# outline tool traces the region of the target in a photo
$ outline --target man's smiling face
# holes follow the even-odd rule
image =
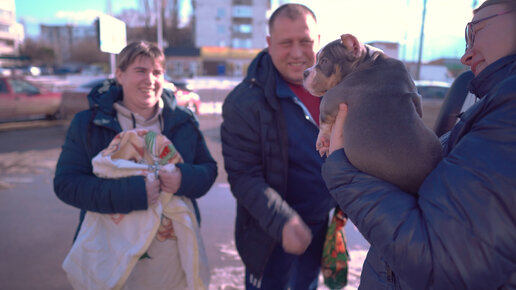
[[[319,43],[319,36],[316,27],[316,21],[309,15],[303,15],[292,21],[287,17],[278,17],[275,21],[272,29],[267,39],[269,49],[269,53],[276,68],[284,79],[290,83],[302,85],[303,79],[303,73],[305,69],[312,66],[315,62],[316,49]]]
[[[474,36],[474,40],[461,59],[462,63],[471,67],[472,72],[477,75],[486,67],[497,60],[512,53],[516,52],[516,9],[507,6],[503,4],[496,4],[480,9],[474,16],[472,20],[478,22],[471,27],[471,31]]]

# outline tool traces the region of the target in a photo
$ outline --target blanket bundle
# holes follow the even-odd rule
[[[179,268],[184,270],[189,289],[207,289],[209,282],[209,271],[206,254],[191,200],[185,197],[176,196],[171,193],[161,192],[159,202],[145,210],[132,212],[128,214],[103,214],[92,212],[87,212],[77,238],[63,263],[63,267],[74,289],[121,289],[138,261],[145,253],[152,241],[157,235],[162,219],[170,219],[173,225],[174,237],[177,239],[180,257],[180,261],[170,261],[170,263],[180,263]],[[94,175],[103,178],[120,178],[143,174],[149,178],[156,178],[159,170],[176,170],[174,164],[184,161],[173,145],[165,136],[143,129],[135,129],[122,132],[115,137],[106,149],[100,152],[92,161]]]

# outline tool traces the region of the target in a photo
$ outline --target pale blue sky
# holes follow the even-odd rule
[[[416,60],[418,56],[423,0],[321,0],[299,0],[287,2],[298,2],[307,5],[316,13],[321,29],[321,39],[322,45],[337,38],[344,33],[352,33],[363,42],[376,41],[391,41],[400,43],[400,58],[407,60]],[[427,0],[427,7],[423,60],[426,61],[442,57],[453,58],[460,58],[464,50],[464,26],[473,17],[471,12],[473,0]],[[83,1],[55,0],[45,1],[35,5],[33,0],[15,0],[17,20],[26,24],[27,34],[32,35],[39,33],[39,24],[64,24],[68,23],[86,25],[91,24],[97,15],[107,10],[106,0],[89,0]],[[111,0],[111,6],[114,14],[125,8],[135,8],[138,0]],[[280,2],[276,0],[273,5]]]

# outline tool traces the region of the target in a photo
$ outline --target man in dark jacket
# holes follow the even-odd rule
[[[186,109],[176,106],[173,94],[170,90],[163,89],[164,77],[163,73],[164,55],[159,47],[146,42],[135,42],[130,44],[119,54],[116,73],[117,81],[107,80],[100,86],[93,88],[88,97],[90,109],[78,113],[71,122],[57,165],[54,181],[54,189],[57,196],[64,202],[81,210],[78,232],[87,211],[109,214],[124,214],[135,211],[144,210],[157,201],[161,190],[191,199],[199,221],[199,213],[195,199],[205,195],[214,182],[217,174],[217,166],[206,145],[195,117]],[[171,172],[159,171],[159,178],[153,180],[139,176],[115,179],[98,178],[94,175],[91,160],[101,151],[107,147],[116,135],[122,131],[135,128],[144,128],[164,135],[172,142],[184,161],[176,165],[179,170]],[[154,239],[147,251],[151,259],[141,259],[136,265],[127,282],[133,289],[149,289],[147,282],[157,286],[156,281],[179,283],[166,285],[176,289],[185,287],[184,272],[171,269],[153,269],[153,263],[162,259],[171,259],[177,250],[176,241],[169,239],[163,242]]]
[[[449,134],[444,135],[444,158],[429,175],[419,189],[419,197],[401,191],[394,186],[359,171],[350,164],[342,147],[341,131],[347,110],[345,104],[341,107],[330,144],[331,153],[323,167],[323,175],[332,195],[371,245],[361,276],[361,289],[516,289],[516,9],[516,0],[487,0],[474,12],[473,21],[466,25],[466,51],[461,61],[470,67],[475,76],[469,84],[469,90],[480,99],[461,115],[459,121]]]
[[[303,71],[314,64],[316,50],[319,40],[314,13],[304,6],[296,4],[286,4],[277,9],[272,15],[269,22],[268,50],[263,51],[252,61],[247,76],[227,97],[223,106],[223,122],[221,129],[223,155],[231,189],[237,201],[237,213],[235,229],[236,246],[246,267],[246,289],[315,289],[320,268],[322,248],[326,232],[329,212],[336,204],[325,187],[320,171],[323,160],[314,148],[318,132],[319,99],[311,95],[302,87]]]

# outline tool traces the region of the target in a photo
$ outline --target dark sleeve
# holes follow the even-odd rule
[[[87,128],[87,116],[83,113],[79,113],[72,121],[68,130],[62,150],[57,163],[54,181],[54,190],[58,198],[64,202],[79,209],[102,213],[128,213],[135,210],[143,210],[147,208],[147,201],[144,178],[140,176],[116,179],[107,179],[97,177],[93,174],[91,160],[94,156],[89,156],[87,148],[88,144],[86,140]],[[90,142],[96,142],[93,140],[98,140],[99,136],[92,136]],[[91,132],[98,132],[96,129]]]
[[[261,139],[266,137],[262,135],[260,125],[260,118],[255,114],[259,114],[258,109],[253,110],[243,105],[228,97],[223,105],[223,122],[221,128],[222,149],[226,170],[232,193],[238,201],[271,237],[281,241],[283,227],[287,220],[297,213],[285,202],[278,192],[269,185],[264,176],[265,169],[263,151],[268,149],[262,147],[267,140]]]
[[[471,129],[425,180],[419,191],[419,197],[403,192],[394,186],[359,171],[350,164],[342,149],[331,154],[322,168],[323,176],[332,195],[364,236],[392,268],[395,274],[415,289],[497,289],[507,281],[516,268],[516,191],[516,97],[513,93],[511,98],[497,96],[487,102],[489,107]]]
[[[181,170],[182,178],[180,187],[176,195],[185,196],[194,199],[199,198],[206,194],[214,183],[217,176],[217,165],[209,151],[204,138],[196,122],[190,122],[185,127],[185,132],[182,136],[189,136],[192,140],[190,145],[185,150],[193,151],[193,162],[185,162],[176,165]]]
[[[445,97],[434,126],[434,130],[437,136],[441,136],[447,132],[451,130],[458,120],[458,116],[462,108],[468,92],[467,86],[474,76],[470,69],[457,77],[453,82]]]

